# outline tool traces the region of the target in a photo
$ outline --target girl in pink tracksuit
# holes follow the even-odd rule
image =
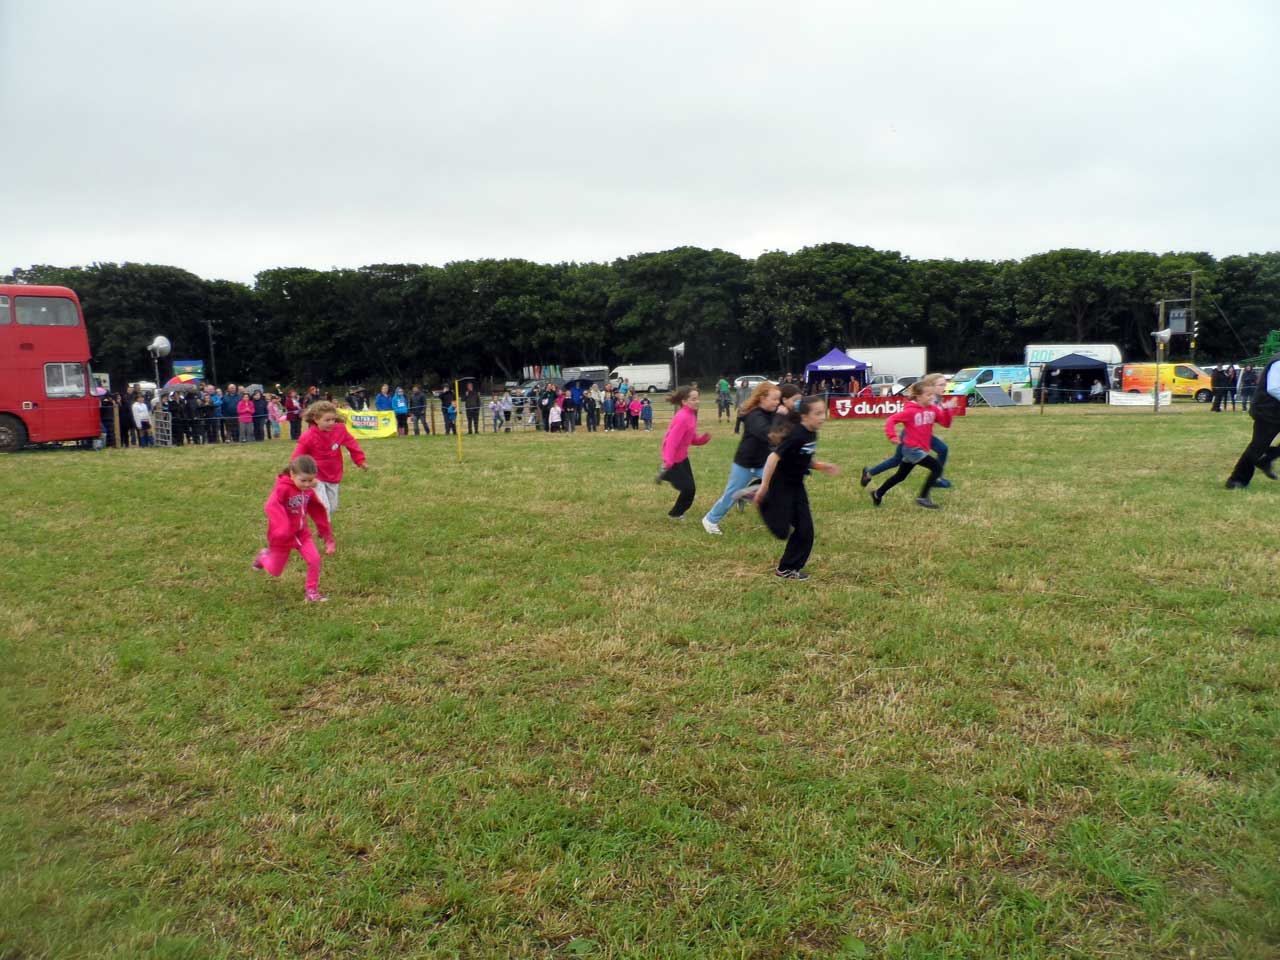
[[[949,427],[953,419],[949,410],[936,403],[936,395],[931,383],[920,381],[908,387],[909,398],[902,411],[889,417],[885,424],[885,433],[892,442],[902,444],[902,461],[894,475],[878,487],[871,490],[872,503],[878,507],[887,491],[902,481],[918,463],[930,471],[916,504],[928,509],[939,509],[928,495],[942,473],[942,466],[930,453],[934,423]],[[901,442],[894,428],[901,423],[904,429]]]
[[[316,495],[317,467],[314,459],[304,455],[294,459],[286,470],[278,475],[275,486],[263,507],[268,519],[268,546],[259,552],[252,565],[254,569],[265,570],[274,577],[281,576],[294,549],[300,553],[307,565],[305,599],[309,602],[323,602],[329,599],[318,590],[321,560],[306,519],[309,515],[325,544],[327,554],[334,554],[335,545],[327,511]]]
[[[654,481],[660,483],[665,480],[679,491],[679,495],[668,516],[675,520],[681,520],[694,501],[696,490],[696,485],[688,458],[689,445],[705,445],[710,439],[710,433],[696,434],[696,418],[700,391],[692,387],[681,387],[670,394],[669,401],[677,408],[664,439],[662,449],[662,467]]]

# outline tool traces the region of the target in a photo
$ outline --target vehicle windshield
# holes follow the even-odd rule
[[[961,370],[951,378],[953,382],[966,382],[974,379],[979,374],[979,368],[966,368]]]
[[[14,301],[18,325],[37,326],[60,326],[73,327],[79,325],[79,317],[74,303],[66,298],[35,296],[15,296]]]

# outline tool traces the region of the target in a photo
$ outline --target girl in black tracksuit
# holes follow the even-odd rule
[[[804,479],[812,468],[834,476],[840,472],[836,465],[815,460],[817,434],[826,417],[826,402],[821,396],[810,396],[800,400],[784,425],[774,435],[780,442],[766,462],[762,481],[755,499],[765,523],[775,537],[788,540],[775,574],[782,579],[806,580],[810,577],[804,571],[814,540],[814,529]]]

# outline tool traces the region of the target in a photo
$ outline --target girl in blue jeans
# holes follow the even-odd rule
[[[729,478],[722,496],[702,520],[703,529],[711,535],[721,535],[719,524],[734,502],[734,495],[749,485],[751,481],[762,477],[764,466],[771,451],[769,433],[774,424],[774,415],[780,403],[781,393],[777,385],[766,381],[756,387],[739,412],[743,427],[743,434],[731,465]]]

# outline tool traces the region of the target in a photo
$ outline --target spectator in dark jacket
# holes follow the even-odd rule
[[[480,433],[479,419],[481,404],[480,395],[473,381],[468,381],[464,387],[463,405],[465,409],[467,421],[467,434]]]
[[[253,440],[262,441],[267,438],[266,432],[267,420],[267,401],[261,390],[255,390],[252,395],[253,409]]]
[[[414,384],[409,399],[409,413],[415,436],[420,435],[420,425],[421,432],[430,435],[430,430],[426,419],[427,397],[420,384]]]

